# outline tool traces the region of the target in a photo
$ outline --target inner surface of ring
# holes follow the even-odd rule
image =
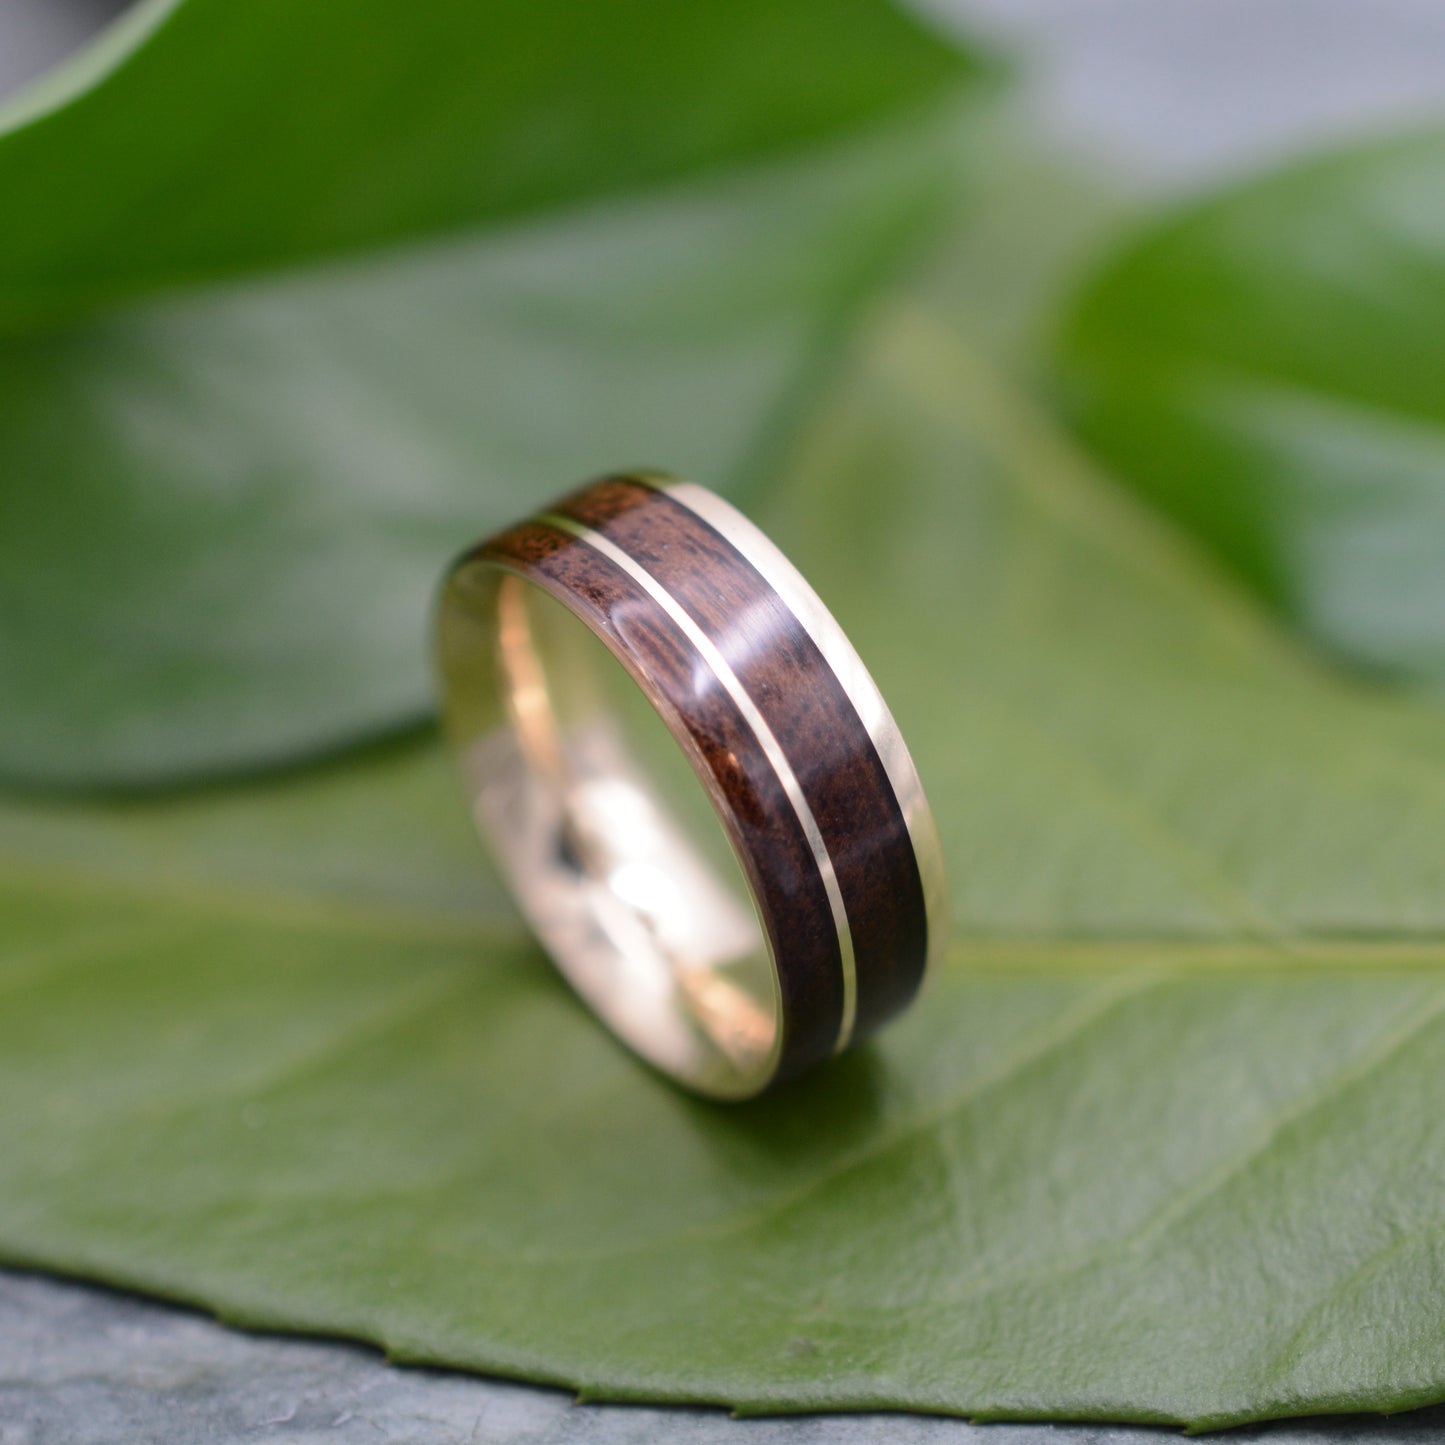
[[[623,666],[581,620],[548,593],[513,574],[493,571],[486,599],[493,611],[492,693],[501,706],[462,746],[478,820],[509,875],[515,894],[552,955],[584,998],[630,1046],[662,1068],[712,1096],[739,1097],[754,1093],[773,1074],[780,1044],[778,987],[768,945],[737,857],[710,796],[673,734]]]

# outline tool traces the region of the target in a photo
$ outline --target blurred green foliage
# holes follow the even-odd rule
[[[1445,324],[1445,134],[1434,131],[1323,157],[1239,187],[1153,224],[1111,261],[1081,299],[1066,328],[1064,374],[1081,434],[1135,487],[1207,543],[1263,597],[1322,646],[1354,664],[1439,693],[1445,686],[1445,375],[1438,361]]]
[[[874,0],[580,6],[267,0],[239,9],[220,0],[172,0],[132,12],[102,71],[88,60],[18,103],[0,143],[0,443],[0,641],[0,773],[25,782],[135,785],[275,764],[411,723],[430,712],[425,636],[430,591],[449,554],[588,473],[653,462],[736,488],[768,463],[769,443],[824,361],[839,328],[954,194],[959,121],[984,74],[980,65]]]

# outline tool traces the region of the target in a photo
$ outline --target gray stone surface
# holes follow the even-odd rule
[[[1165,1445],[1174,1432],[1114,1427],[1025,1425],[972,1426],[962,1421],[891,1415],[734,1420],[719,1412],[576,1405],[561,1393],[438,1372],[390,1367],[368,1350],[343,1344],[243,1335],[193,1313],[83,1286],[32,1276],[0,1273],[0,1445],[118,1445],[122,1442],[307,1445],[458,1445],[465,1441],[497,1445],[615,1445],[645,1439],[693,1445],[1107,1445]],[[1445,1439],[1445,1409],[1401,1417],[1395,1421],[1335,1419],[1233,1432],[1218,1438],[1232,1445],[1399,1445]]]
[[[963,1422],[887,1415],[736,1422],[717,1412],[576,1406],[560,1393],[454,1375],[389,1367],[370,1351],[341,1344],[241,1335],[193,1313],[39,1276],[0,1274],[0,1445],[124,1445],[128,1442],[333,1442],[337,1445],[610,1442],[661,1440],[700,1445],[1161,1445],[1173,1432],[1085,1426],[970,1426]],[[930,8],[979,26],[1032,57],[1026,86],[1045,130],[1146,184],[1187,184],[1331,137],[1445,113],[1445,7],[1436,0],[963,0],[929,0]],[[30,78],[121,7],[124,0],[0,0],[0,95]],[[1230,1433],[1230,1445],[1386,1445],[1445,1440],[1445,1409],[1383,1421],[1366,1419],[1305,1422]]]

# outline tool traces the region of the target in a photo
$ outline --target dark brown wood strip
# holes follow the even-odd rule
[[[867,1034],[905,1007],[918,991],[927,957],[927,921],[922,884],[912,840],[885,769],[856,710],[811,636],[750,560],[703,519],[659,489],[629,476],[602,479],[570,495],[555,509],[594,528],[637,561],[670,592],[724,656],[777,737],[798,778],[834,865],[852,933],[857,970],[856,1038]]]
[[[482,555],[517,571],[567,604],[602,637],[650,696],[660,696],[673,712],[668,723],[682,726],[696,757],[718,783],[732,813],[730,821],[763,922],[782,967],[783,1043],[778,1078],[790,1077],[832,1055],[842,1014],[841,955],[829,902],[813,853],[793,805],[745,719],[721,685],[698,691],[694,679],[711,673],[691,642],[654,599],[613,562],[572,535],[545,523],[528,522],[492,538]]]

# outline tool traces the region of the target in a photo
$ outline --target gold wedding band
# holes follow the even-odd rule
[[[476,820],[528,921],[575,990],[626,1044],[686,1087],[715,1098],[747,1098],[862,1040],[909,1004],[945,946],[948,908],[939,838],[914,765],[889,710],[841,628],[782,553],[736,509],[706,488],[655,474],[629,474],[596,481],[468,551],[445,578],[436,618],[443,719]]]

